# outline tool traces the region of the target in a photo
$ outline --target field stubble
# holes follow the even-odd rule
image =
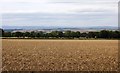
[[[3,45],[2,52],[2,63],[3,71],[14,71],[19,70],[27,71],[31,70],[32,71],[113,71],[117,70],[118,54],[118,41],[116,40],[36,40],[12,39],[14,40],[8,39],[3,39],[2,41]]]

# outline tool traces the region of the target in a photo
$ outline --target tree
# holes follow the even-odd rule
[[[71,31],[65,31],[64,36],[64,37],[69,38],[71,37]]]
[[[73,32],[75,31],[69,31],[69,30],[64,32],[60,31],[45,32],[40,31],[38,32],[33,32],[35,31],[29,32],[23,32],[25,33],[21,32],[13,32],[15,33],[11,32],[4,32],[4,30],[2,29],[0,29],[0,33],[2,33],[0,35],[2,35],[5,37],[19,37],[17,38],[21,37],[25,38],[23,37],[27,37],[30,38],[28,37],[35,38],[71,38],[72,39],[81,37],[88,38],[103,38],[108,39],[109,37],[109,39],[113,38],[117,39],[120,38],[120,31],[115,30],[117,31],[115,31],[101,30],[103,31],[97,32],[91,32],[85,33],[87,32],[80,33],[79,31]],[[1,37],[3,36],[0,36]]]
[[[44,33],[44,37],[43,35],[44,38],[49,38],[49,33]]]
[[[2,29],[0,29],[0,37],[3,37],[4,35],[4,30]]]
[[[10,32],[4,32],[4,37],[12,37],[12,33]]]
[[[76,37],[76,33],[72,31],[71,30],[70,35],[69,37],[74,38]]]
[[[32,38],[35,38],[36,36],[36,32],[32,31],[30,34],[31,39]]]
[[[58,38],[59,36],[58,35],[58,31],[52,31],[50,35],[53,37],[54,37]]]
[[[76,36],[74,37],[79,38],[81,34],[81,33],[79,31],[75,32]]]
[[[15,37],[19,37],[17,38],[22,37],[23,37],[23,33],[21,32],[15,32]]]
[[[44,37],[45,37],[44,33],[41,31],[37,32],[34,32],[37,34],[35,34],[37,38]]]
[[[99,38],[100,36],[99,32],[89,32],[88,35],[89,38]]]
[[[85,32],[83,32],[82,34],[81,32],[81,37],[83,37],[87,38],[88,36],[89,35]]]
[[[100,31],[100,38],[108,38],[109,36],[109,31],[105,30],[101,30],[103,31]]]
[[[26,32],[24,33],[25,37],[28,37],[29,39],[30,35],[31,37],[30,32]]]
[[[40,38],[40,33],[38,31],[36,34],[37,39],[38,38]]]
[[[115,31],[115,35],[114,38],[119,38],[119,31]]]
[[[58,31],[58,35],[60,38],[63,37],[63,32],[62,31]]]

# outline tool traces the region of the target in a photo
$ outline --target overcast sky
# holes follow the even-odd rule
[[[24,26],[28,25],[33,26],[74,26],[78,27],[95,26],[118,26],[118,19],[117,21],[118,15],[118,1],[120,0],[0,0],[0,10],[2,14],[2,25],[5,26]]]

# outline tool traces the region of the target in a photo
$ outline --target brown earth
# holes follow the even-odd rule
[[[20,39],[3,39],[2,42],[2,63],[3,71],[14,71],[18,70],[29,71],[29,70],[36,71],[74,71],[113,71],[117,70],[118,54],[118,40],[46,40]]]

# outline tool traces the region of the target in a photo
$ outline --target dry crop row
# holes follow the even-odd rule
[[[116,40],[37,40],[13,39],[15,40],[9,39],[3,39],[2,41],[3,45],[2,50],[2,57],[3,55],[2,61],[3,69],[4,71],[11,70],[22,70],[26,71],[30,70],[35,71],[72,71],[76,71],[80,70],[85,71],[112,71],[117,70],[117,64],[118,60],[117,56],[118,52],[118,41]]]

